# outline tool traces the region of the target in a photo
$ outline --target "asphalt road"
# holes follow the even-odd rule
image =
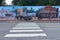
[[[49,23],[43,22],[44,23],[40,22],[42,23],[37,23],[39,26],[40,24],[40,26],[48,36],[47,35],[47,40],[60,40],[60,23],[58,22],[47,22]]]
[[[60,40],[60,22],[33,22],[35,23],[43,30],[43,34],[44,33],[48,36],[44,37],[39,36],[35,37],[4,37],[5,35],[9,33],[10,30],[13,30],[11,29],[17,25],[18,24],[23,22],[0,22],[0,40]],[[25,22],[24,21],[24,23],[25,23]]]

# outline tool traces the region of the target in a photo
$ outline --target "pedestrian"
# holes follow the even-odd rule
[[[16,19],[19,20],[19,16],[17,12],[16,17]]]
[[[16,17],[18,21],[19,20],[22,20],[23,16],[22,18],[22,13],[17,13]]]

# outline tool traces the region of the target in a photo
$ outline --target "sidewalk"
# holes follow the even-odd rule
[[[16,19],[14,18],[0,18],[0,21],[16,21]]]
[[[60,22],[60,20],[57,19],[59,18],[51,19],[51,20],[43,18],[44,19],[37,20],[33,20],[30,22],[34,22],[32,21],[37,22]],[[16,21],[20,22],[18,21],[23,22],[27,22],[23,20],[21,21],[14,18],[0,18],[0,21]],[[26,21],[29,22],[31,21]]]

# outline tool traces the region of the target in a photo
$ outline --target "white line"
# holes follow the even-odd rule
[[[40,29],[40,27],[13,27],[13,29]]]
[[[26,26],[30,26],[28,27],[33,26],[37,26],[37,27],[39,26],[35,23],[20,23],[15,26],[15,27]]]
[[[33,25],[29,24],[31,25],[25,24],[27,25],[23,25],[19,24],[21,25],[17,25],[14,27],[21,27],[19,26],[25,27],[29,27],[27,26],[32,27],[30,26],[34,27],[38,27],[40,26],[36,25],[31,24]]]
[[[31,37],[42,36],[48,36],[44,33],[35,34],[37,33],[33,34],[8,34],[3,37]]]
[[[10,32],[43,32],[43,30],[41,29],[39,30],[10,30]]]

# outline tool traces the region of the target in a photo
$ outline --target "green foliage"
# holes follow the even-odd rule
[[[50,6],[60,5],[60,0],[13,0],[13,4],[16,5],[27,6],[41,6],[52,5]]]
[[[2,4],[3,0],[0,0],[0,7]]]

